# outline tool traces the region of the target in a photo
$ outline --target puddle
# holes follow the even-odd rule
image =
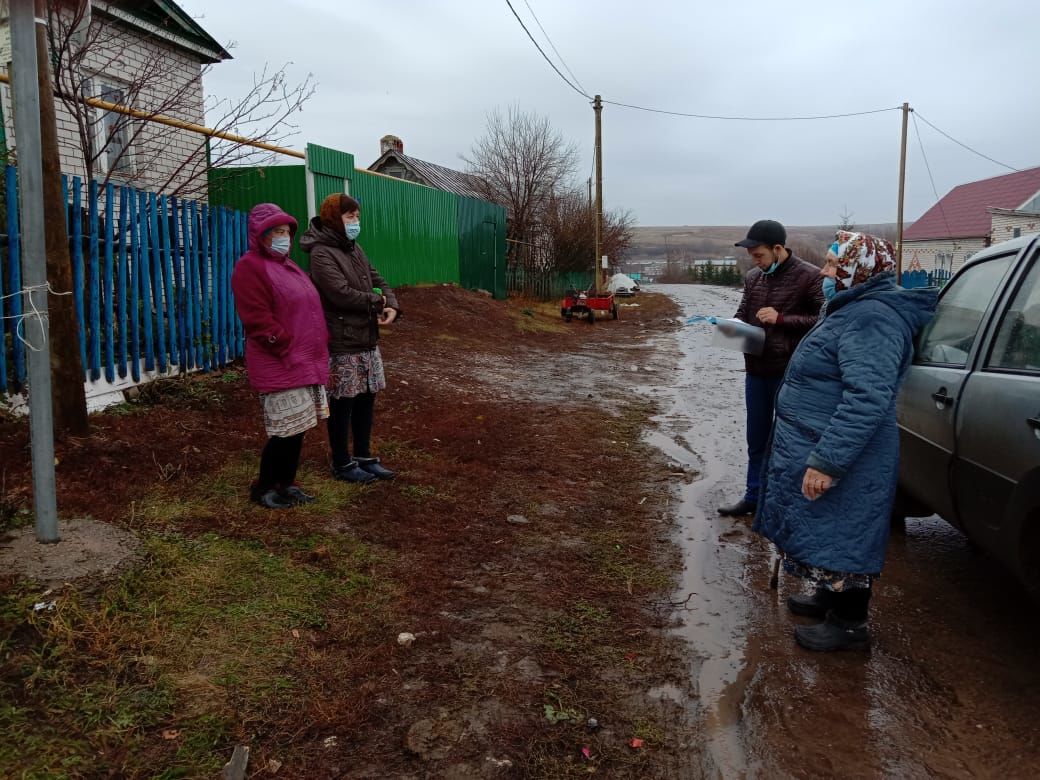
[[[735,778],[746,774],[748,766],[740,729],[741,707],[747,685],[755,668],[756,649],[748,644],[748,602],[744,580],[745,546],[725,542],[745,533],[744,522],[720,517],[714,507],[738,499],[744,487],[745,449],[743,414],[734,414],[734,409],[743,409],[743,362],[741,354],[710,346],[711,328],[692,326],[679,331],[680,363],[671,386],[647,388],[663,407],[656,421],[659,427],[646,438],[670,459],[699,474],[693,482],[678,487],[676,513],[684,562],[680,588],[674,596],[680,624],[676,631],[689,643],[694,659],[691,675],[696,693],[695,703],[706,726],[705,775]],[[730,316],[738,304],[740,291],[696,286],[677,286],[665,289],[683,308],[685,314],[714,314]]]

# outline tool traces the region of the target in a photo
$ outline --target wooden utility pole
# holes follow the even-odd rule
[[[903,257],[904,209],[905,177],[908,121],[909,104],[905,101],[902,105],[902,122],[901,145],[898,198],[896,264],[897,283],[902,283]]]
[[[602,101],[600,95],[596,95],[593,104],[595,116],[595,167],[596,185],[594,222],[595,266],[595,291],[599,294],[602,290],[602,271],[601,267],[603,214],[602,209],[602,151],[601,128]]]
[[[52,79],[45,21],[48,17],[46,0],[34,0],[37,70],[39,93],[47,281],[55,292],[66,293],[72,290],[73,282],[65,215],[66,205],[61,186],[61,170]],[[51,295],[49,302],[51,345],[50,356],[54,421],[54,431],[59,436],[66,432],[80,437],[89,432],[84,382],[84,371],[79,350],[78,323],[73,295]]]

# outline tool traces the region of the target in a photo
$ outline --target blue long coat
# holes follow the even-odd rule
[[[776,401],[776,414],[757,516],[753,528],[798,562],[841,573],[874,574],[881,572],[890,526],[890,515],[897,481],[899,448],[895,406],[899,388],[912,359],[914,334],[933,316],[938,294],[930,289],[903,290],[896,286],[894,274],[885,273],[835,295],[821,313],[821,320],[802,340],[790,362]],[[835,485],[814,502],[802,496],[802,481],[808,466],[835,477]]]

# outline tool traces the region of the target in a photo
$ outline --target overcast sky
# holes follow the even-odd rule
[[[676,111],[722,115],[787,116],[847,113],[911,104],[921,115],[962,142],[1016,169],[1040,165],[1040,107],[1036,84],[1040,63],[1034,12],[1023,0],[876,0],[781,3],[768,0],[618,2],[614,0],[526,0],[586,92],[611,100]],[[209,95],[240,95],[265,63],[293,62],[288,72],[299,79],[313,72],[319,87],[299,118],[302,133],[292,142],[301,149],[307,140],[353,153],[360,168],[379,157],[378,138],[390,132],[403,138],[407,155],[462,169],[460,157],[482,132],[487,111],[512,104],[544,115],[583,151],[582,185],[591,171],[594,122],[591,107],[550,69],[502,0],[315,0],[179,1],[220,42],[235,41],[234,59],[215,66],[204,86]],[[900,112],[813,122],[730,122],[666,116],[607,105],[603,113],[604,195],[607,207],[629,208],[642,225],[742,224],[769,216],[793,224],[832,224],[846,208],[860,224],[896,220]],[[919,121],[921,136],[940,196],[958,184],[1010,171],[960,148]],[[912,120],[908,136],[907,220],[919,217],[935,201]],[[554,56],[524,0],[512,3],[548,55]]]

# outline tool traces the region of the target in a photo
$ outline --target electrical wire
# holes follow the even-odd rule
[[[911,115],[913,119],[915,132],[918,140],[921,152],[936,200],[941,215],[946,228],[948,237],[953,238],[951,229],[943,208],[942,201],[938,193],[932,173],[925,151],[922,138],[919,130],[919,126],[917,122],[916,111],[912,111]]]
[[[964,143],[958,140],[936,126],[915,110],[915,117],[919,115],[921,120],[933,129],[951,141],[982,158],[1015,172],[1021,172],[1022,169],[1019,169],[1001,162],[980,152]]]
[[[712,120],[741,121],[804,121],[832,119],[861,116],[902,110],[901,106],[856,112],[822,115],[790,116],[738,116],[714,115],[674,111],[641,106],[603,99],[603,103],[621,107],[654,113],[693,118]]]
[[[505,0],[511,11],[541,55],[566,84],[579,94],[586,98],[591,100],[591,97],[569,80],[567,78],[544,52],[515,10],[510,0]]]
[[[587,96],[587,91],[570,68],[556,47],[535,13],[528,0],[524,0],[525,5],[562,65],[573,80]]]

